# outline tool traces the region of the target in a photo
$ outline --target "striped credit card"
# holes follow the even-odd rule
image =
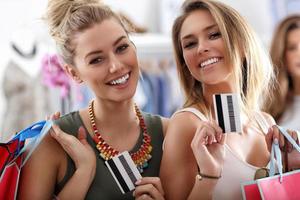
[[[218,125],[221,127],[224,133],[235,132],[242,133],[241,126],[240,111],[239,107],[238,98],[237,94],[233,93],[227,93],[225,94],[217,94],[213,95],[213,101],[215,110],[215,114],[217,121]]]
[[[105,163],[114,178],[120,189],[123,194],[133,190],[134,188],[135,190],[135,183],[136,181],[141,179],[142,177],[136,166],[133,161],[128,151],[124,151],[111,159],[106,161]]]

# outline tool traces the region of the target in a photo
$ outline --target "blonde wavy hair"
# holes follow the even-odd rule
[[[265,110],[272,115],[277,122],[279,122],[282,115],[286,109],[293,101],[293,90],[294,86],[290,75],[287,70],[286,57],[287,41],[287,37],[290,32],[296,29],[300,29],[300,14],[296,14],[287,17],[278,24],[273,36],[270,49],[271,60],[272,60],[276,74],[276,77],[279,83],[279,87],[274,89],[273,91],[274,98],[270,99],[265,106]]]
[[[216,22],[220,30],[227,54],[227,57],[231,66],[233,66],[234,77],[236,81],[241,100],[241,106],[244,112],[249,114],[254,110],[259,110],[262,104],[269,93],[268,92],[273,79],[273,69],[268,56],[261,44],[258,40],[256,35],[239,13],[232,8],[220,2],[209,0],[186,0],[182,7],[182,13],[175,21],[173,25],[172,34],[173,44],[178,72],[182,87],[186,97],[184,107],[192,106],[193,105],[197,107],[208,116],[210,111],[205,102],[203,94],[202,84],[191,75],[187,67],[183,56],[183,52],[180,40],[180,33],[182,25],[186,18],[193,12],[197,10],[208,10]]]
[[[58,51],[63,60],[68,64],[74,65],[75,48],[74,39],[78,33],[82,32],[87,29],[91,27],[95,24],[100,23],[104,20],[112,18],[116,19],[128,34],[128,32],[118,15],[113,12],[110,8],[106,6],[98,0],[49,0],[46,14],[44,18],[48,25],[51,37],[55,40]]]

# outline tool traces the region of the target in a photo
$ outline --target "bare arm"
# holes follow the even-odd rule
[[[62,170],[64,163],[66,166],[66,156],[63,150],[55,140],[48,134],[41,143],[33,153],[30,158],[27,162],[22,169],[19,185],[18,195],[18,199],[26,200],[30,200],[51,199],[53,195],[59,172]]]
[[[170,122],[167,133],[161,168],[161,177],[166,196],[166,199],[178,200],[195,199],[209,199],[212,197],[212,193],[217,182],[217,180],[204,178],[200,181],[195,179],[198,172],[198,164],[200,167],[202,173],[213,175],[219,174],[222,167],[222,160],[223,158],[220,152],[222,152],[222,145],[218,144],[213,144],[214,138],[216,134],[216,129],[220,130],[219,128],[212,125],[210,123],[202,122],[191,113],[180,113],[173,117]],[[217,132],[221,136],[220,131]],[[221,138],[217,140],[220,142]],[[224,139],[222,141],[224,145]]]
[[[171,119],[168,127],[167,134],[165,138],[165,143],[162,161],[161,166],[160,175],[165,192],[166,199],[179,200],[187,199],[193,187],[195,181],[195,177],[197,173],[197,164],[190,146],[196,127],[193,123],[188,122],[193,119],[184,119],[185,117],[181,114]]]
[[[54,132],[52,129],[50,135],[46,136],[42,142],[32,155],[22,170],[22,174],[18,198],[21,199],[52,199],[54,192],[55,186],[64,176],[66,172],[67,160],[66,151],[76,164],[76,171],[58,195],[59,199],[84,199],[94,177],[95,171],[95,156],[93,151],[85,139],[86,137],[85,133],[83,129],[79,129],[78,139],[61,131],[57,126],[54,126]]]
[[[93,180],[95,175],[96,167],[96,158],[93,150],[90,146],[86,140],[86,133],[83,127],[80,127],[78,131],[78,138],[76,138],[63,132],[58,126],[54,125],[53,127],[54,131],[51,134],[60,144],[72,159],[74,161],[76,169],[75,173],[72,176],[62,190],[58,195],[60,200],[68,199],[79,200],[84,199]]]

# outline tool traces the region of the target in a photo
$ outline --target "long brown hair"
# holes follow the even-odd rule
[[[268,96],[268,91],[273,75],[273,70],[266,52],[264,50],[257,38],[256,35],[239,13],[232,8],[220,2],[209,0],[186,0],[183,5],[182,10],[182,14],[174,21],[172,32],[172,36],[176,62],[180,81],[185,94],[186,99],[184,105],[185,107],[193,105],[199,107],[200,110],[207,115],[209,114],[209,110],[206,106],[204,100],[202,84],[191,75],[187,67],[183,56],[183,52],[180,39],[180,34],[182,25],[186,18],[194,11],[204,9],[209,11],[216,22],[219,28],[224,42],[228,60],[233,68],[235,80],[237,84],[242,104],[242,108],[247,114],[252,110],[259,110],[261,104],[264,100],[262,93]]]
[[[282,115],[287,107],[292,103],[293,99],[293,83],[290,75],[287,70],[286,57],[285,57],[287,45],[287,37],[289,32],[296,29],[300,29],[300,15],[292,15],[287,17],[279,23],[274,33],[271,45],[270,52],[271,57],[276,75],[276,77],[279,83],[278,87],[273,89],[273,97],[265,106],[265,110],[271,114],[278,123]]]

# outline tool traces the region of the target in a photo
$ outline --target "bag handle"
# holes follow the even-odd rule
[[[282,173],[283,175],[282,168],[282,161],[281,152],[279,146],[278,139],[277,141],[273,141],[272,145],[270,163],[270,176],[273,176],[275,173],[275,164],[274,160],[276,160],[276,162],[280,177],[280,182],[282,182]],[[278,128],[280,132],[287,140],[287,141],[291,143],[296,150],[300,153],[300,147],[296,142],[288,133],[286,128],[276,125]]]
[[[35,123],[21,131],[16,135],[14,136],[13,140],[18,139],[22,142],[29,138],[32,138],[39,134],[43,127],[46,121],[44,121],[46,120]]]
[[[28,152],[25,157],[22,163],[22,168],[24,164],[25,164],[33,152],[37,147],[45,136],[49,131],[53,124],[53,121],[51,120],[47,120],[49,121],[44,121],[42,128],[40,126],[38,130],[40,130],[32,140],[27,144],[24,147],[19,153],[19,155],[26,151],[28,151]]]

